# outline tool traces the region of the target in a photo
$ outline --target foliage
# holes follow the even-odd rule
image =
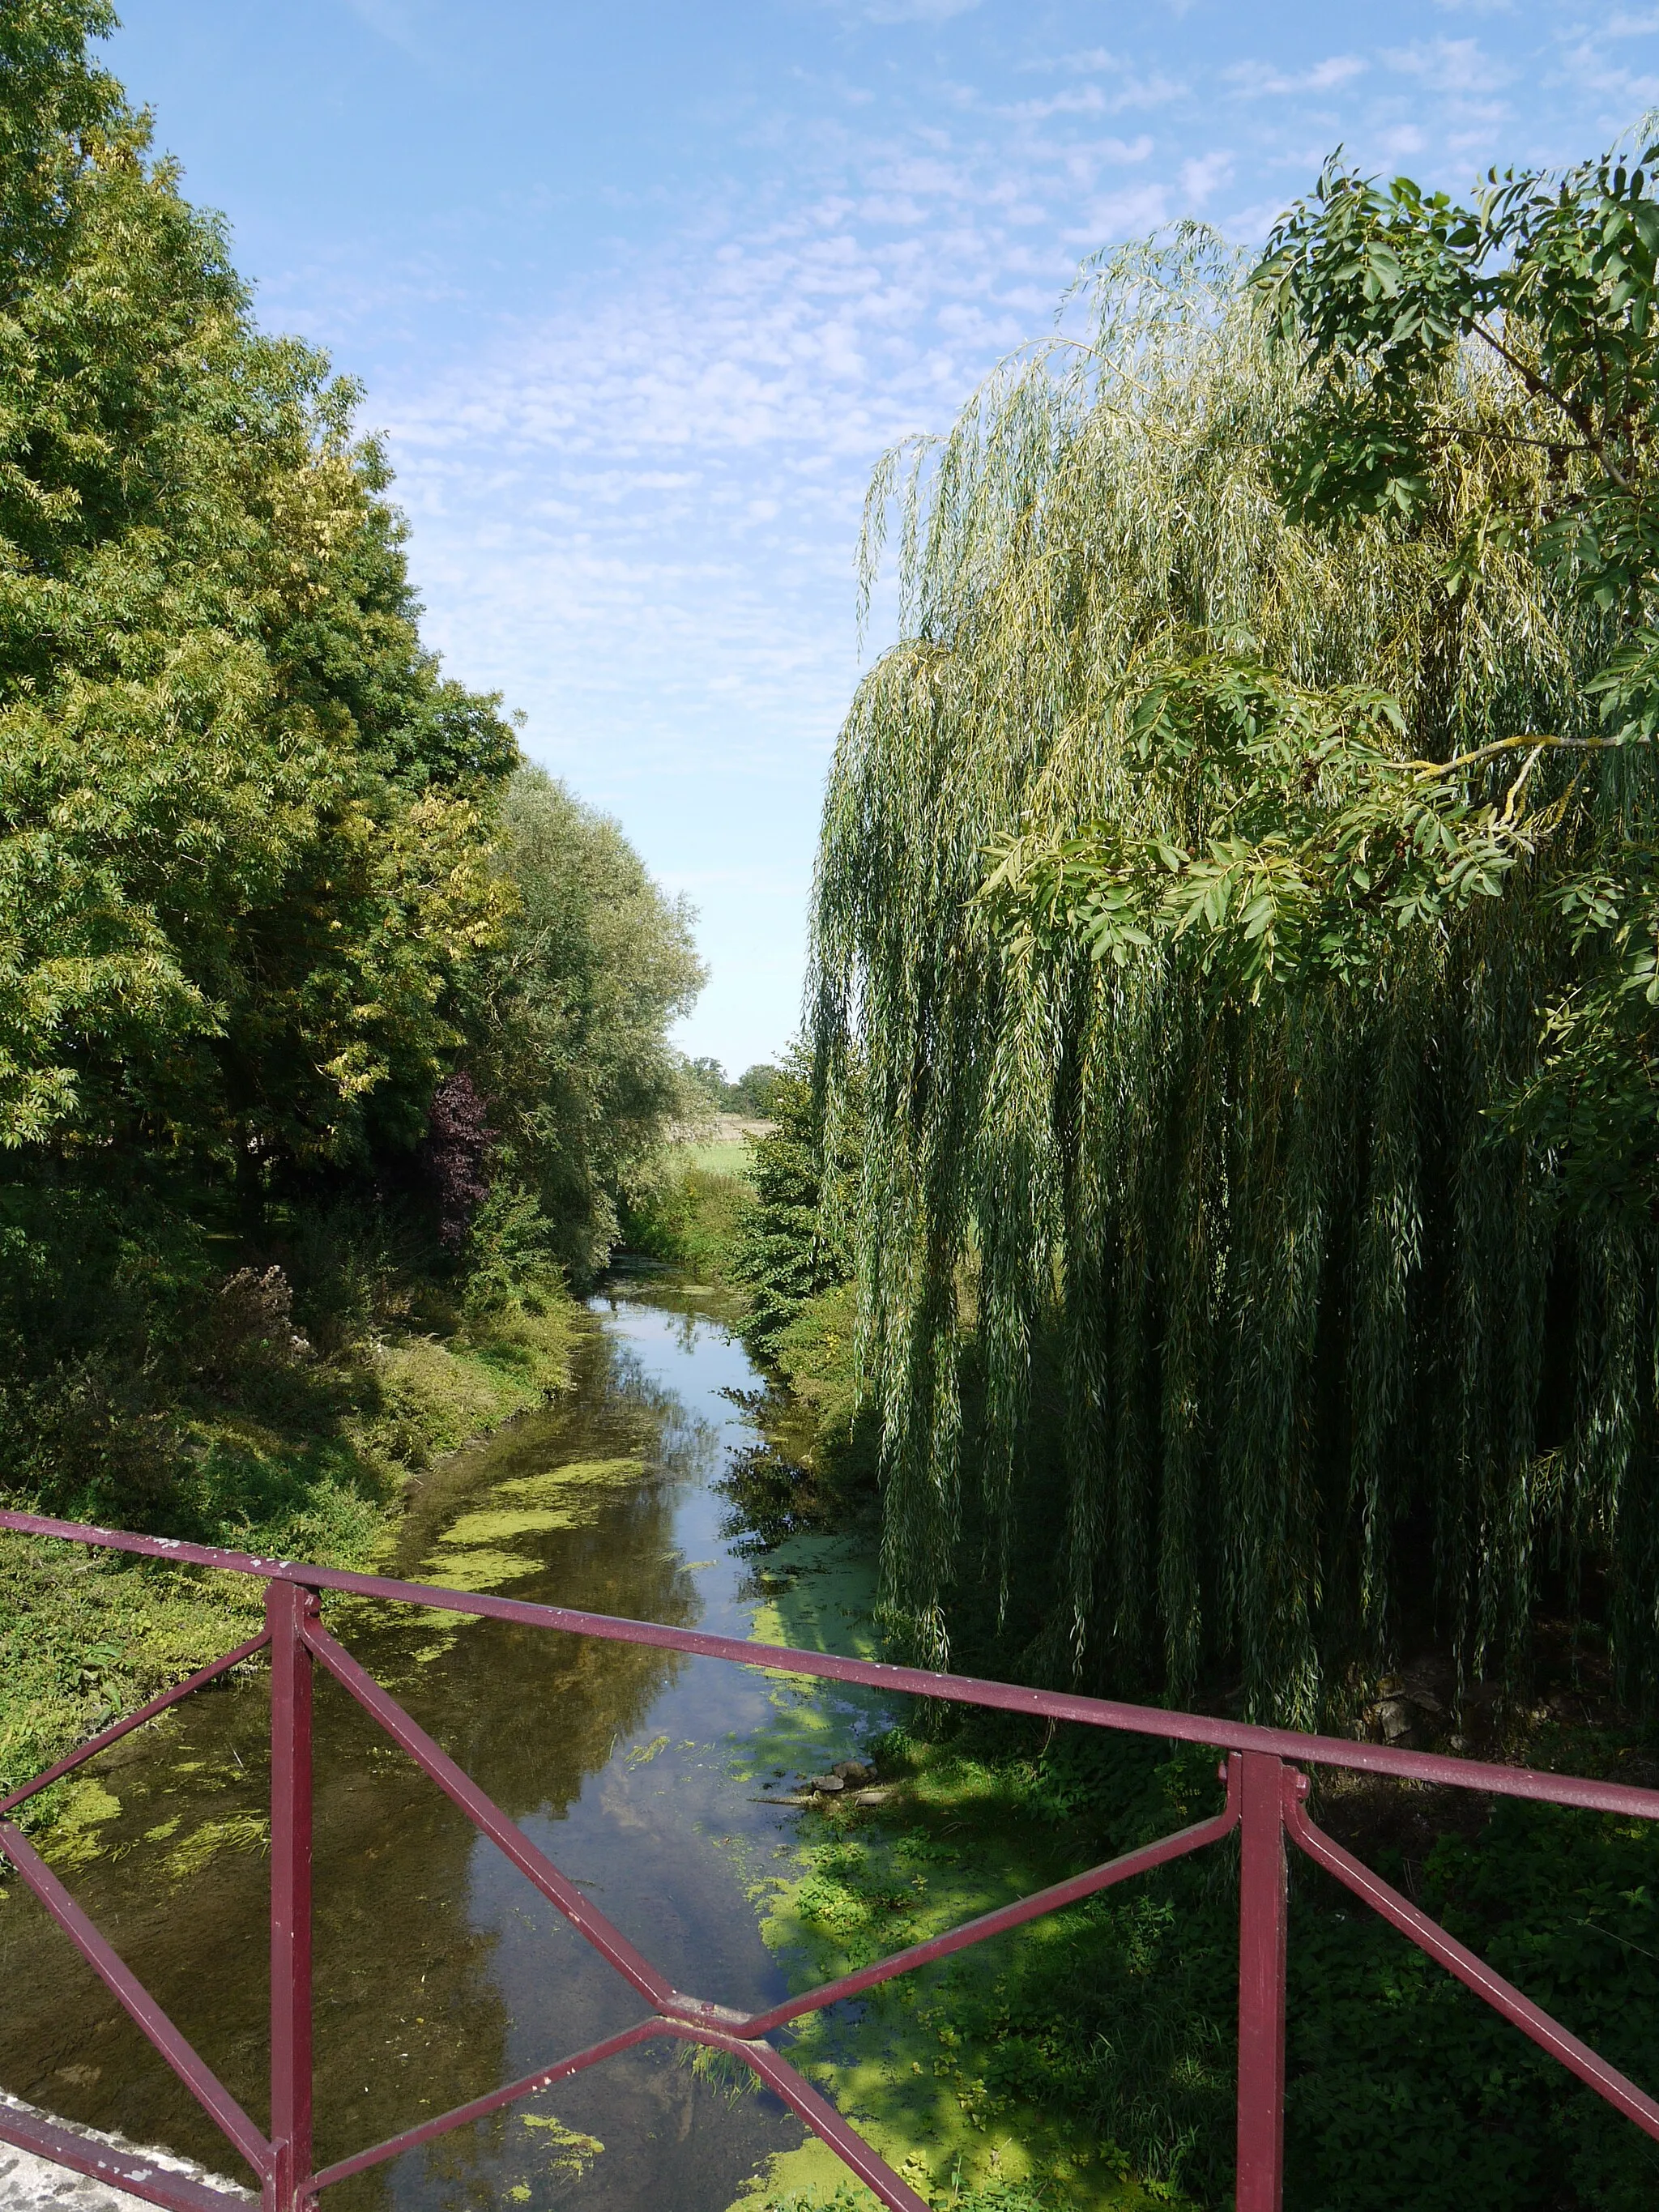
[[[1322,1892],[1316,1877],[1293,1910],[1286,2199],[1376,2212],[1407,2203],[1425,2212],[1565,2206],[1627,2212],[1650,2203],[1659,2178],[1659,2154],[1650,2140],[1377,1920]],[[1654,2079],[1659,2063],[1653,2024],[1659,1903],[1652,1888],[1659,1856],[1650,1826],[1500,1800],[1477,1837],[1443,1836],[1422,1870],[1422,1906],[1579,2037],[1639,2081]],[[1386,2135],[1390,2156],[1380,2167],[1365,2153]]]
[[[489,1195],[486,1164],[493,1135],[488,1121],[488,1109],[468,1074],[463,1069],[446,1077],[434,1091],[428,1110],[427,1133],[421,1147],[422,1162],[433,1185],[437,1204],[439,1239],[449,1249],[457,1249],[465,1240],[469,1224]]]
[[[893,2071],[954,2080],[982,2141],[1012,2133],[1031,2112],[1176,2201],[1219,2208],[1231,2203],[1234,2170],[1237,1914],[1237,1846],[1227,1844],[1152,1873],[921,1977],[836,2052],[868,2084],[872,2046]],[[1285,2205],[1296,2212],[1630,2212],[1651,2198],[1656,2163],[1652,2142],[1406,1941],[1293,1854],[1289,1958]],[[979,1716],[939,1741],[921,1742],[896,1729],[874,1746],[894,1798],[874,1821],[830,1816],[792,1897],[795,1915],[825,1952],[797,1963],[797,1978],[855,1966],[1073,1867],[1102,1862],[1206,1814],[1217,1805],[1213,1755],[1076,1729],[1039,1741]],[[1650,1826],[1504,1801],[1468,1833],[1443,1833],[1408,1871],[1397,1850],[1348,1838],[1391,1881],[1638,2081],[1654,2077],[1655,1836]]]
[[[807,1051],[799,1044],[792,1048],[781,1069],[769,1070],[768,1110],[775,1127],[753,1144],[752,1199],[741,1219],[731,1264],[732,1277],[748,1288],[750,1305],[743,1327],[746,1342],[762,1357],[775,1358],[781,1333],[813,1298],[850,1277],[847,1221],[855,1169],[855,1133],[848,1114],[841,1117],[826,1188],[823,1122]]]
[[[89,1146],[162,1146],[217,1162],[351,1159],[381,1140],[413,1141],[434,1080],[459,1040],[449,1003],[459,970],[499,927],[501,898],[488,864],[487,797],[517,750],[493,705],[443,681],[420,643],[379,450],[350,439],[353,387],[330,380],[321,356],[258,334],[217,228],[180,199],[171,167],[147,160],[148,125],[85,61],[83,30],[106,25],[106,10],[25,0],[0,25],[0,101],[15,161],[9,173],[8,291],[0,331],[6,398],[0,417],[0,1137],[68,1158]]]
[[[386,1218],[313,1210],[288,1225],[287,1265],[204,1276],[199,1297],[173,1313],[147,1358],[119,1338],[47,1372],[58,1386],[11,1393],[0,1495],[70,1516],[149,1524],[193,1540],[360,1569],[370,1566],[407,1474],[568,1383],[575,1328],[574,1304],[556,1289],[465,1317],[435,1301],[421,1237]],[[257,1583],[7,1537],[0,1546],[0,1792],[41,1767],[118,1711],[130,1710],[254,1631],[261,1600]],[[118,1275],[115,1293],[134,1325],[133,1285]]]
[[[773,1063],[752,1063],[735,1082],[727,1080],[722,1063],[710,1055],[689,1059],[685,1064],[688,1079],[711,1110],[763,1119],[772,1116],[774,1089],[781,1072]]]
[[[1546,1577],[1570,1602],[1585,1559],[1605,1566],[1614,1650],[1630,1686],[1655,1678],[1651,1224],[1639,1204],[1592,1204],[1524,1109],[1553,1048],[1536,1010],[1571,1008],[1585,981],[1586,908],[1565,895],[1639,833],[1651,804],[1645,749],[1605,747],[1591,681],[1617,637],[1611,614],[1486,521],[1554,498],[1548,453],[1529,442],[1537,401],[1505,366],[1464,355],[1444,380],[1422,496],[1326,527],[1291,511],[1281,477],[1315,386],[1225,248],[1191,228],[1106,259],[1090,276],[1091,337],[1011,362],[944,438],[889,459],[871,494],[869,560],[897,496],[903,635],[859,687],[827,793],[814,922],[814,1028],[832,1108],[858,1073],[867,1115],[855,1237],[865,1370],[884,1430],[885,1593],[915,1650],[941,1655],[964,1607],[1002,1620],[995,1666],[1196,1694],[1237,1685],[1251,1712],[1310,1721],[1404,1642],[1445,1634],[1468,1675],[1525,1669],[1527,1622]]]
[[[688,1269],[704,1284],[726,1283],[733,1247],[749,1198],[748,1186],[738,1177],[697,1165],[679,1165],[672,1152],[659,1159],[655,1176],[641,1183],[623,1215],[623,1230],[627,1249]]]
[[[615,1203],[679,1095],[663,1032],[700,981],[684,910],[664,900],[616,829],[520,763],[501,703],[449,681],[422,643],[383,454],[351,428],[358,394],[316,351],[260,332],[216,220],[193,209],[88,43],[114,23],[104,0],[20,0],[0,12],[0,1491],[180,1534],[258,1526],[276,1547],[307,1484],[342,1483],[373,1522],[399,1470],[539,1397],[563,1370],[568,1309],[558,1272],[586,1269],[615,1234]]]
[[[1385,191],[1331,161],[1314,196],[1280,220],[1256,276],[1284,342],[1306,356],[1310,383],[1279,464],[1292,509],[1328,527],[1382,508],[1411,517],[1430,495],[1432,455],[1470,440],[1454,390],[1482,362],[1514,395],[1510,444],[1542,461],[1542,495],[1531,467],[1495,468],[1490,500],[1451,550],[1443,574],[1448,591],[1462,592],[1497,549],[1540,565],[1565,592],[1605,617],[1604,659],[1583,686],[1599,708],[1600,732],[1526,733],[1527,763],[1510,787],[1502,834],[1511,852],[1531,849],[1599,811],[1599,828],[1553,856],[1545,896],[1571,928],[1579,970],[1549,1009],[1543,1054],[1515,1102],[1514,1121],[1561,1150],[1576,1197],[1651,1208],[1659,994],[1654,837],[1647,811],[1651,741],[1659,731],[1659,528],[1653,500],[1659,448],[1659,209],[1651,177],[1659,147],[1644,125],[1638,153],[1614,151],[1560,173],[1493,170],[1471,207],[1399,178]],[[1626,751],[1594,780],[1583,771],[1553,804],[1517,805],[1532,765],[1560,747]]]
[[[746,1068],[730,1089],[730,1110],[750,1115],[761,1119],[772,1119],[777,1109],[777,1091],[785,1072],[774,1063],[754,1063]]]
[[[689,1009],[704,978],[692,944],[690,909],[662,894],[614,821],[586,806],[543,770],[526,767],[512,779],[499,811],[506,870],[516,898],[506,942],[477,997],[478,1076],[497,1130],[496,1170],[533,1195],[553,1230],[558,1255],[580,1279],[602,1264],[619,1237],[618,1204],[647,1183],[667,1121],[682,1097],[677,1058],[665,1039],[669,1023]]]

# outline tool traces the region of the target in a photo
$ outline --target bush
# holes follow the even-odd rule
[[[720,1283],[729,1279],[731,1257],[750,1194],[743,1180],[710,1170],[695,1167],[677,1170],[670,1166],[657,1182],[626,1207],[623,1218],[623,1237],[628,1249],[690,1269],[700,1280]]]

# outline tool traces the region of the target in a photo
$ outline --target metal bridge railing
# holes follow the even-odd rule
[[[1659,2104],[1322,1832],[1307,1815],[1308,1766],[1339,1768],[1659,1820],[1659,1792],[811,1652],[0,1511],[0,1528],[254,1577],[265,1583],[265,1630],[122,1720],[0,1801],[0,1850],[258,2179],[265,2212],[307,2212],[320,2191],[652,2039],[681,2039],[724,2051],[751,2068],[892,2212],[927,2212],[923,2201],[766,2039],[786,2022],[1241,1832],[1237,2212],[1279,2212],[1282,2201],[1288,1840],[1656,2141]],[[320,1625],[319,1592],[324,1589],[1140,1735],[1213,1747],[1224,1753],[1224,1803],[1215,1816],[751,2015],[676,1990]],[[312,1690],[319,1663],[635,1990],[647,2009],[630,2028],[317,2171],[312,2153]],[[169,2020],[8,1816],[32,1796],[191,1692],[268,1646],[271,1668],[270,2045],[269,2130],[261,2130]],[[0,2104],[0,2139],[102,2179],[173,2212],[229,2212],[243,2200]]]

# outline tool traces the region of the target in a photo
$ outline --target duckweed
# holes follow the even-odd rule
[[[466,1591],[483,1591],[521,1577],[538,1572],[541,1563],[535,1559],[493,1550],[482,1549],[443,1555],[422,1565],[422,1578],[436,1587]]]
[[[556,2169],[579,2179],[604,2151],[605,2144],[596,2137],[569,2128],[554,2116],[526,2113],[520,2115],[522,2124],[530,2129],[546,2131],[548,2138],[549,2163]]]
[[[568,1516],[550,1510],[484,1510],[465,1513],[444,1531],[441,1541],[462,1546],[486,1546],[526,1534],[541,1533],[568,1524]]]
[[[527,1504],[549,1504],[562,1498],[572,1489],[625,1485],[635,1481],[646,1473],[646,1461],[635,1456],[573,1462],[527,1476],[513,1479],[494,1486],[493,1496],[524,1500]]]

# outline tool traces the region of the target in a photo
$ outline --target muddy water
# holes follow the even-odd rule
[[[764,1802],[755,1751],[776,1745],[777,1686],[728,1665],[451,1616],[348,1605],[335,1627],[362,1661],[678,1987],[748,2008],[781,1993],[780,1971],[758,1935],[753,1892],[799,1816]],[[319,1676],[316,1732],[317,2151],[320,2166],[597,2039],[640,2015],[640,2002],[327,1680]],[[757,1592],[719,1483],[732,1455],[757,1440],[738,1393],[757,1379],[726,1328],[644,1285],[599,1304],[571,1395],[447,1463],[412,1498],[392,1572],[679,1625],[747,1634]],[[99,1760],[77,1842],[58,1869],[114,1944],[258,2121],[265,2120],[267,1691],[260,1680],[199,1698]],[[667,2045],[637,2052],[329,2192],[331,2212],[390,2205],[427,2212],[508,2203],[723,2212],[769,2154],[799,2142],[800,2127],[768,2093],[734,2098]],[[243,2179],[240,2165],[15,1881],[0,1907],[0,2086],[68,2117],[178,2149]],[[853,1753],[872,1715],[817,1692],[822,1757]]]

